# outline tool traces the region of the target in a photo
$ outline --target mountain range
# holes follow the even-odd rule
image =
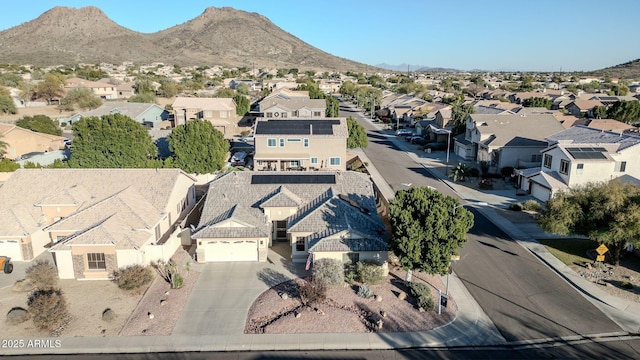
[[[199,16],[186,22],[164,30],[148,34],[137,32],[119,25],[107,17],[99,8],[90,6],[81,8],[55,7],[32,20],[0,32],[0,63],[32,64],[38,66],[102,62],[118,64],[127,61],[142,63],[162,62],[167,64],[245,66],[345,71],[373,71],[374,67],[331,55],[310,45],[281,29],[264,16],[227,7],[221,8],[209,7]]]

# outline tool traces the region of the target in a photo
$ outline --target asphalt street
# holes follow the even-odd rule
[[[609,333],[622,331],[619,327],[553,271],[494,225],[480,213],[474,212],[476,222],[469,234],[467,243],[461,251],[461,259],[452,268],[507,341],[553,338],[583,334],[599,334],[606,337]],[[342,116],[352,116],[368,130],[369,145],[364,151],[372,163],[395,191],[412,186],[432,186],[447,195],[455,196],[452,190],[394,145],[386,134],[359,113],[341,103]]]

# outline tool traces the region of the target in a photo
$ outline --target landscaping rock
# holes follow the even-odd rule
[[[11,325],[16,325],[22,323],[26,321],[30,318],[30,314],[29,313],[26,309],[19,307],[14,307],[7,313],[6,322]]]
[[[382,319],[379,319],[376,323],[377,329],[382,329],[383,327],[383,323]]]
[[[150,312],[148,314],[149,319],[154,319],[154,315]]]
[[[295,318],[300,318],[301,317],[301,313],[297,312],[295,314]]]
[[[33,284],[28,280],[26,279],[22,279],[24,280],[19,280],[15,282],[12,288],[14,291],[19,292],[27,292],[33,290],[34,288]]]
[[[382,310],[381,309],[380,314],[384,319],[387,315],[387,314],[384,310]]]
[[[104,310],[102,314],[102,320],[108,322],[115,320],[116,316],[115,312],[110,308],[108,308]]]
[[[425,309],[421,307],[419,307],[418,310],[420,313],[424,313],[425,311]]]
[[[401,291],[397,296],[400,300],[405,300],[407,298],[407,294],[405,292]]]
[[[166,304],[166,300],[164,299],[160,301],[160,305],[163,306]]]
[[[288,294],[286,293],[281,293],[280,296],[283,300],[287,300],[288,298]]]
[[[382,297],[380,295],[376,295],[376,296],[375,298],[377,302],[382,302]]]

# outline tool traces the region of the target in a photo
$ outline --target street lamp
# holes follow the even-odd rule
[[[460,204],[454,206],[452,210],[454,216],[456,212],[456,209],[463,206],[470,205],[485,206],[489,204],[485,202],[477,202],[467,201],[467,202]]]

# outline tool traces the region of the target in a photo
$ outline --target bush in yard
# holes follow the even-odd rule
[[[55,330],[64,324],[68,318],[68,306],[62,292],[58,289],[50,289],[46,290],[37,290],[31,293],[28,299],[27,304],[34,323],[37,327],[43,330]]]
[[[26,321],[30,318],[30,316],[29,312],[25,309],[21,307],[13,307],[7,314],[6,318],[6,322],[11,325],[16,325],[22,323]]]
[[[528,200],[527,200],[522,204],[522,208],[525,210],[530,211],[536,211],[536,212],[540,211],[541,207],[540,202],[539,204],[536,200],[530,199]]]
[[[384,269],[378,263],[369,261],[356,262],[356,273],[360,281],[360,282],[368,284],[376,284],[380,282],[384,277]]]
[[[362,285],[360,286],[359,286],[357,294],[359,297],[366,298],[370,298],[373,294],[371,289],[366,285]]]
[[[523,209],[523,205],[520,203],[513,203],[509,205],[509,209],[513,211],[522,211]]]
[[[332,286],[340,285],[344,283],[344,272],[343,265],[341,261],[336,259],[319,259],[314,262],[313,267],[313,278],[322,281],[327,285]]]
[[[37,260],[35,263],[28,267],[25,272],[27,280],[36,288],[40,290],[47,290],[52,289],[56,287],[58,282],[58,276],[56,267],[48,261],[41,260]]]
[[[631,290],[632,290],[634,286],[630,282],[626,281],[622,281],[620,286],[624,289]]]
[[[175,261],[171,260],[168,262],[161,261],[151,264],[158,272],[162,278],[166,281],[171,284],[171,289],[177,289],[181,288],[184,284],[184,278],[179,269],[178,265]],[[188,266],[184,265],[188,272],[189,271]]]
[[[153,279],[153,272],[149,267],[135,264],[120,269],[114,273],[114,280],[119,288],[126,290],[131,290],[136,289],[142,286],[150,283]]]
[[[435,308],[435,304],[432,298],[430,289],[427,285],[420,283],[413,282],[409,282],[408,285],[411,295],[417,299],[418,306],[422,308],[426,311],[433,311]]]
[[[302,304],[306,306],[310,306],[316,303],[320,303],[326,299],[327,289],[325,283],[322,281],[313,278],[310,280],[305,280],[298,284],[298,291]]]

